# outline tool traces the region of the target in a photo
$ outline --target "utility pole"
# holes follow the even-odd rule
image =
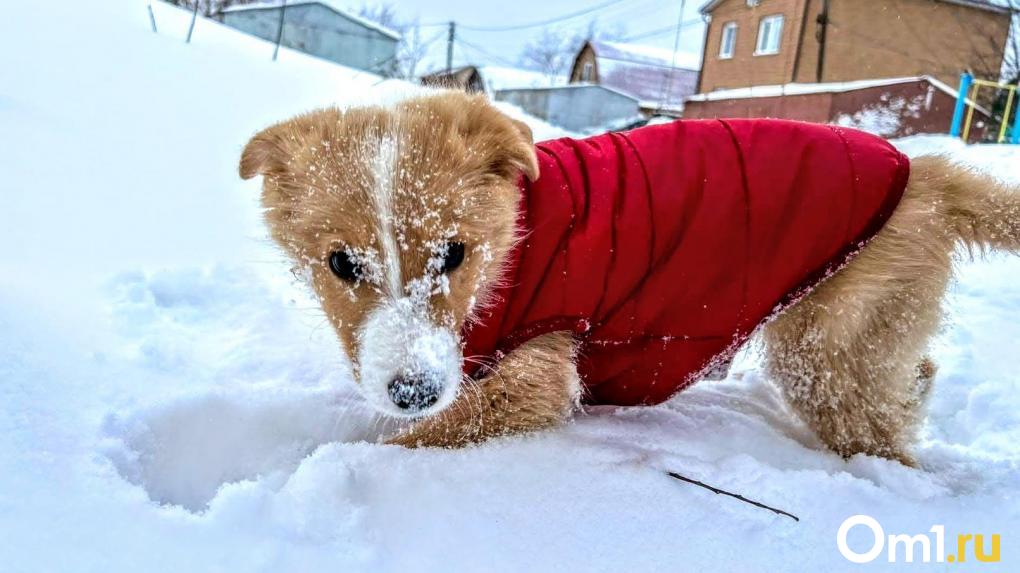
[[[686,7],[686,0],[681,0],[680,7],[680,12],[676,27],[675,34],[673,52],[671,62],[671,67],[665,79],[658,108],[661,112],[668,104],[672,89],[673,77],[676,71],[676,61],[681,35],[684,14]]]
[[[278,24],[275,45],[273,55],[273,61],[277,60],[279,50],[282,41],[285,17],[286,5],[286,0],[282,0],[280,8],[280,16]]]
[[[157,25],[151,3],[151,0],[147,6],[148,12],[153,33],[158,33]]]
[[[455,36],[455,31],[456,25],[454,21],[450,21],[448,25],[447,56],[446,54],[446,70],[448,74],[452,72],[453,56]]]
[[[196,0],[194,3],[193,13],[190,22],[186,39],[186,43],[190,43],[192,36],[193,31],[196,21],[199,8],[199,2]]]
[[[822,8],[820,13],[817,18],[818,29],[817,30],[817,37],[819,44],[819,48],[816,72],[816,82],[821,83],[823,80],[824,64],[826,48],[827,30],[829,22],[829,16],[830,0],[822,0]]]

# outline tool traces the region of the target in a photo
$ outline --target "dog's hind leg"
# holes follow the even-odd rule
[[[946,229],[946,218],[934,208],[938,193],[928,186],[911,184],[889,223],[853,261],[768,325],[764,331],[768,370],[792,406],[829,448],[846,457],[859,453],[877,455],[913,464],[908,448],[923,417],[923,405],[934,374],[934,364],[923,359],[928,343],[940,324],[942,300],[949,280],[956,237]]]

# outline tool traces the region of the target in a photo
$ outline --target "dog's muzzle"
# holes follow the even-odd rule
[[[371,312],[359,332],[361,345],[359,350],[360,386],[363,394],[377,409],[392,416],[417,418],[434,414],[448,406],[455,400],[460,388],[462,356],[456,334],[448,328],[435,325],[425,313],[405,298],[383,304]]]

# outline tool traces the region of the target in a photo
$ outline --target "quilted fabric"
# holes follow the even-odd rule
[[[531,337],[558,330],[571,330],[581,343],[579,367],[588,403],[627,405],[659,403],[694,381],[711,364],[732,354],[761,323],[844,263],[883,226],[901,198],[909,173],[909,160],[883,140],[862,132],[835,127],[776,120],[691,120],[577,140],[566,138],[537,144],[541,176],[533,183],[523,182],[520,223],[527,237],[511,255],[505,287],[496,292],[496,301],[464,335],[466,354],[498,358]]]

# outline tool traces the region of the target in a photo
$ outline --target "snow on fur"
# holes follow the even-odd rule
[[[306,289],[269,245],[258,219],[256,184],[237,181],[235,167],[240,148],[255,127],[317,105],[395,98],[412,89],[285,51],[277,65],[269,61],[272,46],[201,20],[191,46],[182,43],[188,14],[154,3],[160,34],[152,34],[143,2],[68,3],[61,18],[48,17],[48,4],[21,2],[0,23],[0,35],[19,48],[0,51],[0,122],[4,127],[4,198],[0,276],[0,567],[5,571],[263,571],[550,570],[565,566],[588,571],[757,570],[853,570],[835,549],[835,532],[845,517],[862,512],[878,518],[889,532],[920,533],[939,522],[950,532],[1001,533],[1003,563],[1016,565],[1020,530],[1020,383],[1014,358],[1020,353],[1020,261],[1003,257],[961,265],[960,281],[950,296],[950,320],[933,353],[941,368],[918,452],[921,470],[862,455],[846,461],[828,452],[786,409],[774,386],[760,374],[754,351],[742,353],[727,380],[699,385],[658,408],[592,409],[562,429],[456,451],[406,450],[373,442],[394,428],[358,399],[335,338]],[[909,154],[939,151],[1020,181],[1020,150],[1014,147],[966,147],[945,137],[916,137],[898,143]],[[664,477],[667,468],[797,513],[800,524]],[[560,134],[532,120],[538,138]],[[40,35],[24,23],[46,21],[48,32]]]

